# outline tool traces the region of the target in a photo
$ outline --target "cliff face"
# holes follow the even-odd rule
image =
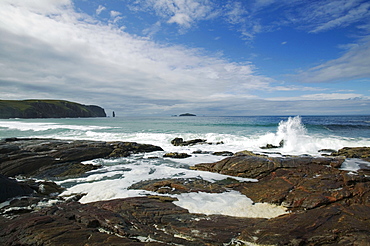
[[[90,117],[106,117],[106,114],[103,108],[93,105],[84,105],[72,102],[60,100],[25,100],[21,101],[15,100],[0,100],[0,118],[67,118]]]

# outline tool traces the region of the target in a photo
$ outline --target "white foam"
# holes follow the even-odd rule
[[[62,185],[74,184],[60,195],[65,196],[82,193],[86,195],[81,198],[80,202],[85,203],[138,196],[144,196],[158,193],[142,190],[133,190],[127,189],[132,185],[143,180],[174,178],[200,178],[211,182],[224,179],[228,177],[247,182],[257,182],[257,180],[237,177],[233,177],[216,173],[198,171],[179,166],[176,162],[169,161],[165,165],[162,161],[154,159],[141,159],[136,156],[129,158],[116,160],[116,165],[112,160],[108,160],[108,165],[101,170],[96,170],[89,172],[87,177],[59,181],[58,183]],[[287,212],[285,208],[263,203],[258,203],[254,204],[250,199],[236,191],[232,191],[218,194],[201,193],[189,193],[177,195],[178,201],[174,204],[188,209],[191,213],[220,214],[242,217],[269,218],[275,217]],[[105,160],[98,160],[104,165]],[[115,177],[112,180],[108,177]],[[120,165],[119,162],[125,162]]]
[[[340,170],[350,171],[353,172],[357,172],[360,168],[361,170],[361,166],[365,166],[370,167],[370,162],[365,161],[360,159],[354,158],[345,158],[347,159],[343,162],[341,167]]]
[[[241,217],[260,218],[272,218],[287,213],[286,208],[266,203],[255,203],[249,198],[236,191],[229,191],[231,192],[217,193],[206,193],[202,192],[194,193],[185,193],[175,196],[179,199],[173,203],[179,206],[188,209],[190,213],[198,213],[210,215],[211,214],[217,214]]]
[[[30,131],[30,130],[38,132],[43,131],[59,129],[81,130],[85,131],[86,130],[90,130],[107,129],[112,127],[107,127],[88,125],[68,125],[49,122],[31,122],[9,121],[0,121],[0,126],[5,128],[22,131]]]
[[[131,185],[144,180],[178,178],[201,178],[210,182],[225,179],[231,176],[215,173],[192,170],[180,166],[174,162],[158,165],[160,161],[148,159],[137,159],[137,155],[136,158],[129,159],[128,163],[114,165],[114,166],[105,167],[102,174],[102,170],[97,170],[89,172],[87,177],[66,180],[57,182],[58,184],[66,186],[72,186],[60,195],[63,196],[67,196],[78,193],[84,193],[88,194],[79,201],[83,203],[120,198],[124,198],[134,196],[140,196],[153,193],[137,190],[136,191],[128,189]],[[231,177],[240,181],[251,182],[257,182],[256,179],[241,178],[237,177]],[[110,177],[115,177],[112,179],[106,179]],[[120,177],[116,178],[118,174]]]

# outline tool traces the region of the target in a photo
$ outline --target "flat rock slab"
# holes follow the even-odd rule
[[[84,140],[76,140],[72,141],[66,140],[25,138],[8,138],[0,141],[0,174],[13,177],[19,175],[30,177],[47,178],[52,177],[78,175],[90,170],[98,168],[92,165],[83,165],[79,162],[100,158],[110,158],[125,157],[131,154],[158,151],[163,151],[160,147],[148,144],[140,144],[133,142],[104,142]]]
[[[241,224],[247,225],[264,219],[239,218],[224,216],[211,216],[190,214],[185,210],[169,202],[162,202],[156,199],[142,197],[135,198],[120,199],[89,204],[69,203],[60,205],[37,212],[21,216],[13,220],[6,221],[0,218],[0,227],[5,229],[0,232],[0,245],[6,245],[191,245],[220,245],[231,242],[241,231]]]

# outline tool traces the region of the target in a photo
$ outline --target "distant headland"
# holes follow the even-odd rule
[[[93,105],[85,105],[73,102],[62,100],[41,100],[33,99],[31,100],[0,100],[0,118],[4,119],[11,118],[69,118],[92,117],[106,117],[106,114],[103,108]]]

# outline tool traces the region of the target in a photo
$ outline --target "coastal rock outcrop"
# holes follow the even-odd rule
[[[176,138],[171,141],[171,143],[172,145],[177,146],[190,146],[198,144],[202,144],[206,143],[207,140],[203,139],[196,139],[185,141],[184,142],[183,138]]]
[[[81,164],[81,162],[98,158],[103,158],[124,157],[132,154],[145,152],[162,151],[163,149],[157,146],[146,144],[140,144],[132,142],[103,142],[84,140],[80,140],[70,141],[66,140],[46,139],[24,138],[8,138],[0,141],[0,174],[12,177],[17,175],[21,175],[29,177],[37,177],[41,178],[48,177],[56,177],[72,175],[78,175],[99,167],[92,165]]]
[[[1,203],[9,199],[14,197],[32,194],[34,191],[30,186],[20,183],[5,176],[0,174],[0,203]]]
[[[235,217],[217,215],[211,216],[191,214],[185,209],[179,207],[170,202],[163,202],[157,199],[138,197],[85,204],[73,202],[59,205],[36,212],[27,214],[8,221],[0,218],[0,227],[5,229],[0,231],[0,245],[7,245],[136,245],[187,245],[191,246],[206,245],[224,245],[224,243],[231,243],[233,239],[237,237],[240,231],[240,225],[247,225],[264,219],[234,218]]]
[[[241,177],[256,178],[259,182],[246,182],[231,178],[213,182],[198,178],[188,179],[184,178],[148,180],[133,184],[130,189],[148,190],[159,193],[156,195],[96,202],[85,204],[76,202],[83,194],[64,201],[59,197],[55,205],[39,209],[29,210],[42,201],[44,195],[58,193],[58,187],[53,185],[36,181],[19,182],[0,176],[1,184],[9,185],[20,192],[14,194],[26,195],[30,192],[39,194],[28,199],[21,197],[0,209],[0,229],[0,245],[171,245],[327,245],[369,245],[370,239],[370,176],[339,169],[344,160],[343,154],[337,157],[311,157],[307,156],[289,157],[269,157],[244,151],[214,163],[206,163],[195,165],[193,169],[216,172]],[[38,175],[46,167],[56,167],[64,162],[73,163],[72,159],[77,159],[76,163],[95,156],[122,156],[144,150],[149,151],[159,150],[160,147],[118,142],[69,141],[46,139],[7,139],[0,143],[0,165],[10,166],[11,161],[18,161],[18,165],[34,163],[35,170],[28,166],[27,175]],[[283,206],[289,209],[289,213],[272,218],[246,218],[218,215],[195,214],[174,204],[176,197],[168,197],[183,193],[195,192],[222,193],[231,190],[237,191],[250,198],[256,203],[270,203]],[[36,165],[36,160],[30,161],[37,155],[44,156],[41,167]],[[14,215],[11,209],[22,205],[24,210]],[[93,149],[84,153],[78,154],[84,147]],[[47,165],[48,156],[52,157],[53,163]],[[224,204],[235,202],[231,200]]]
[[[0,118],[65,118],[88,117],[106,117],[106,114],[103,108],[95,105],[83,105],[78,103],[61,100],[25,100],[21,101],[13,100],[0,100]]]
[[[170,152],[171,153],[167,153],[163,155],[163,157],[167,157],[172,158],[181,159],[190,157],[192,156],[186,153]]]
[[[344,156],[348,158],[360,158],[364,160],[370,161],[370,147],[344,147],[344,148],[337,150],[339,151],[333,152],[330,154],[333,156]]]
[[[246,155],[242,152],[234,156],[229,157],[217,162],[213,163],[203,163],[195,165],[192,169],[205,171],[216,172],[223,174],[240,177],[251,178],[261,178],[266,176],[275,171],[279,168],[295,168],[300,166],[311,165],[312,163],[322,165],[329,165],[337,167],[341,165],[344,160],[343,158],[336,158],[322,157],[318,158],[310,157],[269,157],[254,155]]]
[[[183,138],[173,138],[175,139],[171,140],[171,144],[175,146],[192,146],[198,144],[207,144],[211,145],[216,144],[216,145],[221,144],[223,144],[222,140],[221,142],[211,143],[206,141],[208,140],[202,139],[193,139],[185,141],[184,142]]]

